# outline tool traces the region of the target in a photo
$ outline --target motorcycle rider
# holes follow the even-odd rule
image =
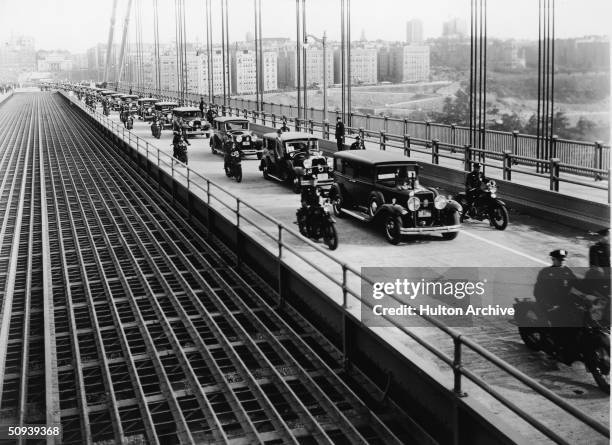
[[[302,187],[301,196],[301,206],[298,210],[296,215],[299,221],[304,222],[300,226],[307,230],[313,226],[313,219],[319,214],[321,209],[322,209],[320,192],[316,185],[316,180],[312,179],[309,184]],[[311,234],[302,232],[304,235],[309,236]]]
[[[576,355],[576,334],[581,325],[585,314],[575,306],[580,301],[580,297],[586,297],[580,289],[583,285],[570,268],[565,265],[568,252],[563,249],[558,249],[551,252],[552,266],[544,268],[539,272],[533,293],[537,303],[546,314],[554,331],[555,336],[558,340],[557,346],[559,360],[570,365]]]
[[[212,126],[216,112],[213,109],[212,103],[208,109],[206,113],[206,119]]]
[[[465,188],[466,186],[466,197],[468,206],[468,210],[465,212],[468,216],[474,209],[474,204],[480,195],[482,191],[481,187],[486,181],[484,174],[480,171],[481,165],[477,162],[473,164],[473,169],[466,177]]]
[[[365,149],[359,135],[358,134],[355,138],[355,142],[352,143],[349,149],[352,150],[360,150]]]
[[[204,118],[204,110],[205,106],[203,97],[200,98],[199,108],[201,116],[201,118]]]
[[[589,265],[596,267],[605,267],[610,268],[610,252],[609,233],[609,229],[607,228],[597,232],[600,238],[598,242],[597,242],[589,248]]]
[[[173,131],[173,139],[172,143],[173,149],[173,157],[180,160],[184,150],[185,156],[185,163],[187,163],[186,157],[187,145],[191,145],[190,144],[187,139],[184,138],[180,131]]]

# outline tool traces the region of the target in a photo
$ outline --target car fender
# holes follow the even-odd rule
[[[391,204],[387,203],[380,206],[373,218],[373,220],[378,220],[383,217],[390,214],[396,216],[402,217],[404,215],[409,212],[405,208],[400,205],[396,204]]]
[[[306,170],[302,167],[294,167],[293,169],[296,176],[303,176],[304,174],[304,170]]]
[[[507,207],[506,203],[504,201],[495,198],[491,204],[494,204],[500,206]]]
[[[448,200],[446,208],[448,212],[453,210],[461,213],[463,210],[462,206],[457,201],[453,200]]]

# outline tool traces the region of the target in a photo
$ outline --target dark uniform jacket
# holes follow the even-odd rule
[[[484,175],[482,172],[478,171],[472,171],[467,175],[465,184],[467,189],[471,189],[480,188],[481,184],[486,180]]]
[[[335,137],[336,139],[340,139],[344,138],[345,134],[345,130],[343,122],[339,121],[341,122],[337,122],[335,129]]]
[[[589,265],[597,267],[610,267],[610,247],[609,243],[605,243],[600,241],[591,246],[589,250]]]

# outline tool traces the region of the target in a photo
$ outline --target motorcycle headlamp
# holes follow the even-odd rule
[[[310,159],[305,159],[303,162],[303,164],[304,168],[309,169],[312,167],[312,160]]]
[[[147,110],[147,112],[151,113],[152,109],[149,107]]]
[[[172,117],[173,116],[169,113],[166,115],[167,119],[171,119]]]
[[[410,211],[417,211],[420,207],[421,206],[421,202],[419,198],[413,196],[409,198],[407,202],[407,206]]]
[[[434,199],[434,207],[439,210],[441,210],[445,208],[446,207],[448,202],[447,202],[446,198],[440,195]]]
[[[256,134],[252,134],[251,137],[252,141],[253,141],[257,140],[257,136]]]
[[[243,136],[240,135],[236,136],[236,140],[237,142],[241,142],[242,141],[242,137]]]
[[[240,156],[240,152],[237,150],[235,150],[231,152],[231,156],[235,157],[239,157]]]

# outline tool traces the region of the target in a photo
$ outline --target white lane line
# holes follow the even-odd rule
[[[550,265],[550,263],[517,250],[506,246],[502,244],[492,241],[480,236],[474,234],[464,230],[461,233],[469,236],[484,242],[503,249],[513,253],[520,256],[527,258],[537,263],[545,265]]]

